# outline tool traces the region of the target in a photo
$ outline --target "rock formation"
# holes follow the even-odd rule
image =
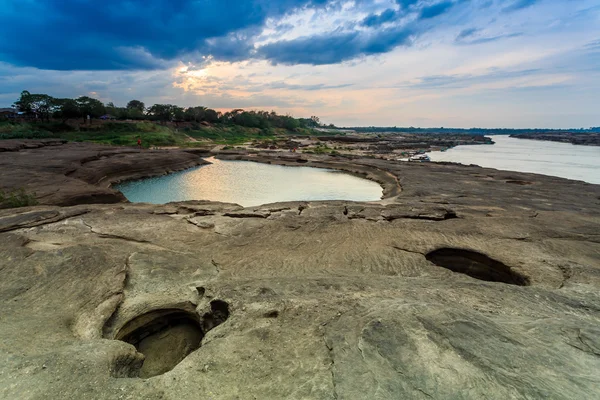
[[[173,150],[141,150],[134,148],[115,147],[85,143],[69,143],[59,140],[10,140],[0,141],[0,170],[7,172],[0,175],[0,189],[8,190],[22,188],[29,193],[33,193],[40,204],[66,206],[80,204],[103,203],[114,203],[127,201],[121,193],[109,188],[112,183],[128,179],[135,179],[163,174],[207,163],[196,155],[190,152]]]
[[[246,209],[234,204],[194,201],[164,205],[132,204],[83,204],[67,207],[49,205],[0,211],[0,399],[360,399],[500,399],[515,398],[589,399],[600,397],[600,186],[550,177],[455,165],[393,163],[374,159],[343,160],[323,157],[306,159],[304,165],[327,166],[394,179],[388,183],[386,199],[368,204],[343,201],[278,203]],[[140,173],[133,164],[110,164],[122,159],[118,154],[93,160],[94,169],[66,154],[60,166],[61,147],[82,155],[89,144],[40,148],[49,167],[30,170],[34,178],[48,170],[69,184],[76,179],[93,187],[105,175]],[[173,164],[167,167],[168,157],[155,152],[144,155],[166,170],[197,162],[181,152],[172,153]],[[298,164],[294,159],[243,155],[259,161]],[[29,179],[16,158],[21,151],[2,154],[3,171],[7,163],[3,155],[12,154],[24,181]],[[58,204],[70,203],[65,196],[47,196]]]

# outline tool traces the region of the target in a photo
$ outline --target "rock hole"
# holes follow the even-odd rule
[[[258,295],[267,297],[271,297],[276,295],[276,293],[273,289],[266,287],[261,287],[258,291]]]
[[[206,291],[207,290],[203,287],[196,287],[196,290],[199,296],[202,297],[205,295]]]
[[[528,278],[511,270],[510,267],[481,253],[468,250],[449,248],[443,248],[431,252],[426,255],[426,259],[439,266],[450,270],[456,272],[465,274],[476,279],[493,282],[500,282],[508,284],[523,286],[527,286],[531,283]]]
[[[264,314],[264,317],[267,318],[278,318],[279,314],[280,313],[276,310],[272,310]]]
[[[139,375],[142,379],[162,374],[172,369],[188,355],[199,347],[205,332],[202,328],[197,314],[177,309],[169,309],[167,310],[156,310],[140,316],[128,322],[117,334],[116,339],[129,343],[136,347],[137,351],[145,356]]]
[[[210,302],[211,311],[204,314],[202,318],[202,326],[205,332],[207,332],[227,320],[230,314],[229,310],[229,306],[227,302],[220,300],[214,300]]]
[[[446,210],[444,215],[443,218],[444,220],[453,219],[459,218],[455,211],[453,210]]]
[[[147,378],[163,374],[171,370],[191,353],[200,347],[202,340],[207,332],[224,322],[229,316],[229,306],[227,302],[219,300],[214,300],[210,303],[211,311],[206,313],[201,317],[196,313],[180,309],[167,309],[155,310],[139,316],[129,321],[120,330],[114,338],[134,345],[139,353],[144,354],[144,360],[139,371],[139,378]]]

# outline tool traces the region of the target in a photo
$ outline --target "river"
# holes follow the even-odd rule
[[[586,146],[546,141],[518,139],[503,135],[488,136],[496,143],[492,145],[472,145],[458,146],[445,152],[432,152],[428,154],[432,161],[447,161],[465,164],[475,164],[480,166],[512,171],[535,173],[583,181],[600,185],[600,146]]]
[[[340,200],[363,201],[378,201],[382,195],[382,188],[378,183],[333,170],[305,167],[290,167],[243,161],[229,161],[209,158],[210,164],[163,176],[121,183],[113,187],[121,191],[129,201],[162,204],[175,201],[198,200],[207,200],[234,203],[247,207],[276,202],[291,201]]]

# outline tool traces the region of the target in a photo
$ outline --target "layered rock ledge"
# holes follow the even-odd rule
[[[403,189],[381,202],[367,203],[341,201],[280,203],[245,209],[239,205],[199,201],[167,204],[83,204],[67,207],[49,205],[0,211],[0,399],[192,399],[203,398],[226,399],[482,399],[588,399],[600,396],[600,186],[550,177],[454,165],[393,163],[374,159],[344,160],[314,157],[304,163],[393,176]],[[111,169],[113,155],[78,173],[99,190],[106,181],[140,173],[135,162]],[[60,145],[52,157],[41,148],[53,170],[70,171],[59,166]],[[294,162],[264,153],[258,161]],[[164,160],[163,169],[170,169],[188,156],[177,153],[171,166]],[[168,157],[148,152],[148,159]],[[33,168],[34,176],[47,171]]]
[[[40,204],[65,206],[82,204],[126,202],[125,197],[119,192],[110,188],[111,184],[124,180],[156,176],[207,163],[197,154],[181,150],[141,150],[133,148],[114,147],[87,143],[68,143],[58,140],[0,140],[0,168],[3,172],[0,176],[0,189],[7,191],[21,188],[34,195]]]

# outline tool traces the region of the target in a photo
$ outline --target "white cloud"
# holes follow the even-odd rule
[[[318,66],[302,65],[272,65],[265,61],[217,62],[209,58],[200,61],[198,65],[184,64],[155,71],[58,72],[16,67],[0,63],[0,106],[12,104],[24,88],[61,97],[97,94],[100,99],[123,105],[134,97],[149,104],[167,102],[184,106],[201,105],[217,108],[261,108],[300,116],[319,115],[323,120],[341,125],[534,127],[539,126],[572,127],[600,125],[597,106],[600,89],[600,52],[591,44],[600,40],[599,8],[593,8],[595,1],[566,2],[555,0],[546,0],[522,11],[505,14],[497,12],[503,7],[498,1],[489,8],[457,8],[454,14],[441,17],[409,48],[397,48],[389,53],[360,58],[338,64]],[[268,21],[257,45],[348,28],[366,16],[395,6],[391,0],[350,3],[324,11],[304,10],[276,21]],[[471,45],[456,44],[456,38],[464,29],[476,31],[476,38],[490,38]],[[149,57],[138,49],[138,56]]]

